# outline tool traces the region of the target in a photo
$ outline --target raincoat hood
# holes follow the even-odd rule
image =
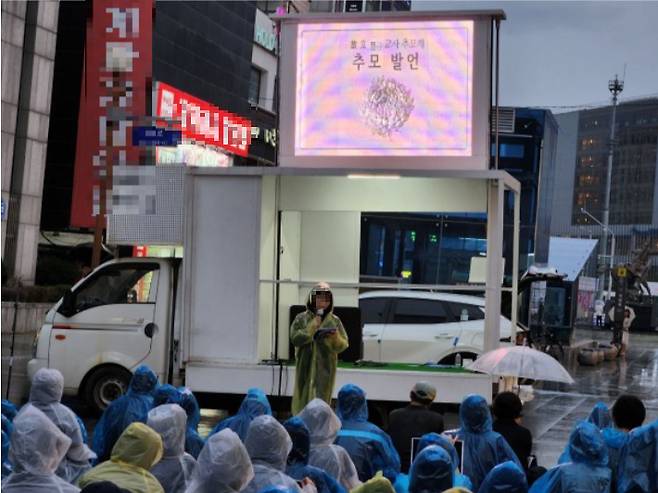
[[[236,433],[226,428],[220,432],[209,437],[198,458],[198,464],[191,484],[185,493],[226,493],[242,491],[253,478],[254,473],[248,452]]]
[[[335,441],[337,434],[341,427],[341,422],[327,403],[321,399],[315,398],[308,403],[298,415],[304,422],[308,428],[310,433],[310,439],[312,447],[327,446],[331,444]]]
[[[153,406],[154,408],[164,404],[180,404],[181,400],[181,395],[179,391],[173,385],[169,384],[165,384],[158,386],[154,393]]]
[[[593,466],[606,466],[608,463],[608,456],[607,447],[603,439],[603,436],[598,428],[590,422],[580,422],[572,432],[569,439],[569,452],[572,462],[577,463],[584,463]]]
[[[152,395],[157,387],[158,381],[157,375],[146,365],[141,365],[136,369],[129,386],[129,392]]]
[[[613,426],[612,421],[610,410],[606,404],[602,402],[600,402],[595,405],[590,414],[587,421],[593,424],[601,430],[608,428]]]
[[[485,478],[479,489],[479,493],[527,493],[528,486],[525,474],[513,461],[508,461],[494,467]]]
[[[340,390],[338,394],[337,415],[341,421],[356,421],[365,422],[368,418],[368,410],[366,396],[365,392],[358,386],[351,384],[345,384]]]
[[[195,430],[197,429],[201,418],[200,409],[197,401],[192,391],[186,387],[179,387],[180,397],[180,401],[179,405],[184,409],[187,415],[187,425]]]
[[[143,423],[135,422],[126,428],[112,449],[111,460],[115,462],[122,462],[136,466],[148,470],[162,458],[163,452],[162,438],[152,429]]]
[[[454,470],[450,456],[444,449],[436,445],[430,445],[421,451],[414,461],[410,469],[409,476],[409,493],[418,493],[425,492],[430,493],[441,492],[452,487],[454,479]]]
[[[330,296],[330,304],[328,308],[326,313],[333,313],[334,305],[333,294],[329,284],[325,282],[320,282],[313,287],[309,293],[307,298],[306,307],[309,311],[315,312],[315,308],[313,304],[313,297],[316,292],[328,292]]]
[[[41,368],[35,374],[33,378],[29,396],[31,402],[42,404],[48,404],[56,402],[60,402],[63,395],[64,381],[62,374],[57,369]]]
[[[271,416],[264,415],[256,418],[250,424],[245,441],[245,446],[252,461],[266,464],[279,471],[285,471],[286,464],[288,456],[292,448],[292,442],[290,437],[285,429],[276,419]]]
[[[152,409],[148,414],[147,425],[157,432],[161,437],[163,444],[163,458],[183,456],[185,451],[186,417],[185,411],[178,404],[165,404]]]
[[[276,486],[272,485],[262,489],[259,493],[299,493],[295,490],[292,490],[292,489],[281,486],[280,485]]]
[[[18,413],[17,407],[10,401],[2,398],[1,403],[1,414],[7,417],[11,422]]]
[[[452,442],[447,436],[433,432],[430,432],[422,436],[418,444],[418,452],[420,452],[430,445],[436,445],[444,449],[449,455],[452,461],[453,469],[460,468],[460,459],[456,450]]]
[[[459,410],[461,425],[463,431],[477,434],[492,431],[492,417],[486,400],[480,395],[473,394],[466,397],[463,401]]]
[[[284,427],[288,433],[292,441],[292,449],[288,456],[287,462],[289,465],[294,464],[299,464],[308,465],[310,452],[310,433],[308,428],[300,417],[295,416],[284,422]]]
[[[253,388],[248,390],[247,394],[242,403],[238,412],[239,415],[245,415],[252,419],[262,415],[272,415],[272,412],[270,404],[265,394],[261,389]]]
[[[14,428],[11,438],[9,454],[9,458],[15,472],[26,472],[43,475],[53,474],[66,454],[71,443],[71,439],[61,432],[53,422],[42,412],[34,406],[28,406],[14,418]]]

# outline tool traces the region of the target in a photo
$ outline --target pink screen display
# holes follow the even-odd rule
[[[299,156],[472,156],[472,138],[473,21],[444,21],[428,21],[298,24],[297,43],[298,55],[295,154]]]

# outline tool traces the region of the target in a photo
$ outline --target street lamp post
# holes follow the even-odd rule
[[[611,235],[611,246],[609,263],[608,284],[608,302],[611,298],[612,284],[612,272],[614,265],[614,261],[616,241],[615,235],[609,228],[609,227],[601,222],[584,208],[580,208],[581,212],[591,218],[595,222],[602,227],[603,230],[606,234],[604,238],[607,240],[607,233]],[[598,299],[603,299],[603,284],[597,290],[599,294]],[[606,251],[605,245],[603,245],[604,251]],[[605,278],[605,274],[603,274],[602,278]]]

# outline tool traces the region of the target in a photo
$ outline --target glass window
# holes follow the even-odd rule
[[[94,307],[113,304],[155,303],[157,292],[157,273],[159,268],[159,264],[133,264],[131,265],[119,265],[107,268],[93,276],[74,293],[74,306],[77,313]]]
[[[386,317],[388,298],[367,298],[359,301],[359,307],[361,311],[361,320],[362,324],[381,324],[386,322]]]
[[[249,90],[249,101],[255,104],[259,104],[260,98],[260,91],[262,72],[257,67],[252,67],[251,70]]]
[[[414,299],[410,298],[408,299],[398,299],[395,304],[393,323],[400,324],[434,324],[445,323],[449,321],[447,312],[443,302],[436,300],[432,300]]]
[[[483,308],[476,305],[454,302],[447,302],[454,321],[484,320],[485,317]]]

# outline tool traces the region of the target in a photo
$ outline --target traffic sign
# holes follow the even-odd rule
[[[132,139],[133,145],[140,146],[152,146],[175,147],[181,142],[182,136],[182,132],[179,130],[175,130],[153,127],[147,126],[149,127],[133,127],[132,134]]]

